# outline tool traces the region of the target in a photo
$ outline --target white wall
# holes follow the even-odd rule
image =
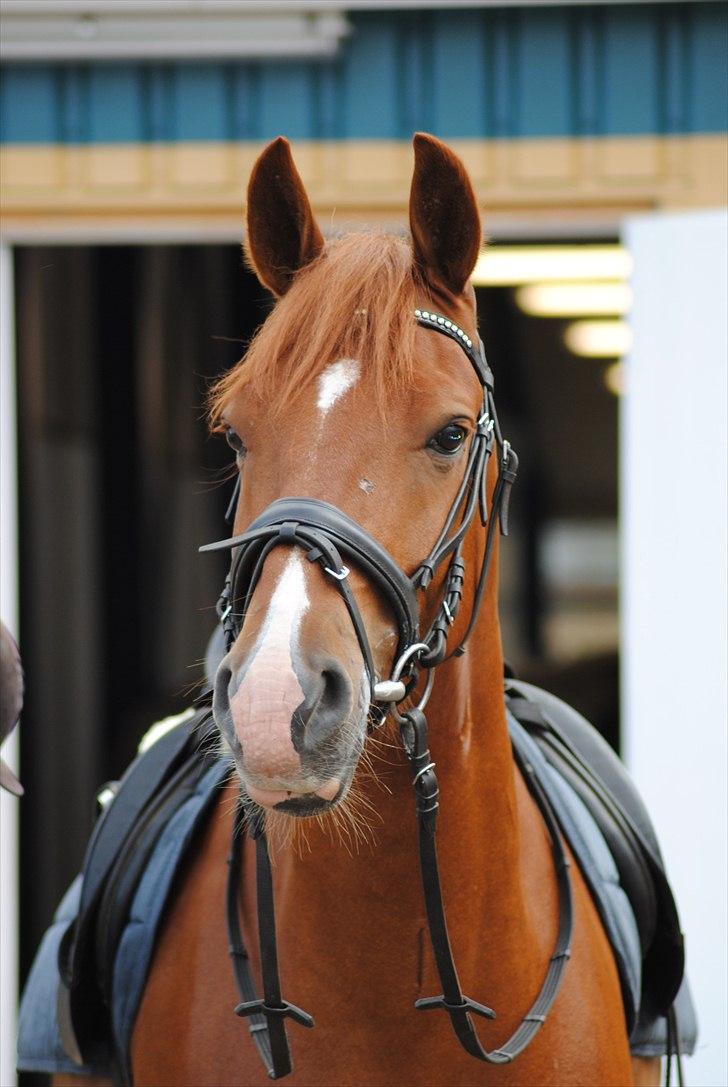
[[[718,1087],[728,1083],[726,1044],[726,924],[726,800],[728,703],[726,677],[726,376],[728,365],[728,213],[718,210],[696,213],[641,216],[627,221],[625,240],[634,257],[633,351],[629,360],[622,418],[621,459],[623,714],[626,758],[650,809],[664,849],[686,935],[688,969],[700,1021],[699,1049],[686,1068],[691,1087]]]
[[[0,618],[17,638],[18,628],[17,483],[13,264],[11,248],[0,244]],[[17,849],[18,823],[18,799],[0,789],[0,1084],[4,1087],[15,1085],[17,978],[18,884]],[[17,768],[17,731],[2,748],[2,756],[13,769]]]

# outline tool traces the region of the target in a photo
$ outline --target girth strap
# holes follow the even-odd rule
[[[462,993],[449,939],[440,883],[435,836],[439,793],[435,771],[428,747],[426,718],[420,710],[410,710],[402,715],[401,737],[412,771],[416,802],[420,867],[431,943],[443,991],[443,995],[418,1000],[414,1006],[420,1010],[441,1008],[448,1012],[455,1033],[464,1049],[473,1057],[490,1064],[503,1064],[512,1061],[529,1043],[542,1026],[558,992],[570,953],[573,928],[573,910],[569,866],[564,844],[554,813],[530,766],[519,759],[519,765],[528,787],[540,810],[550,836],[557,879],[559,903],[559,923],[556,945],[539,995],[515,1032],[503,1045],[488,1052],[478,1038],[471,1014],[495,1019],[495,1011],[473,1000]]]

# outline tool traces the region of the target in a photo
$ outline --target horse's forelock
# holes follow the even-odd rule
[[[389,393],[406,385],[414,373],[416,326],[412,316],[419,290],[410,244],[406,239],[382,233],[350,234],[330,242],[318,258],[299,272],[292,287],[276,304],[272,312],[256,334],[244,358],[211,388],[210,416],[213,427],[218,426],[225,407],[244,387],[262,398],[274,414],[281,411],[333,361],[339,357],[358,358],[363,376],[370,376],[380,406]]]

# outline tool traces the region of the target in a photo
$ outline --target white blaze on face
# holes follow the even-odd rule
[[[271,780],[290,781],[301,776],[301,764],[291,740],[291,717],[305,697],[293,665],[293,656],[297,649],[301,622],[309,606],[302,557],[293,549],[270,601],[269,608],[248,669],[231,702],[231,711],[236,732],[242,746],[245,769],[256,777]]]
[[[360,375],[360,365],[357,359],[340,359],[327,367],[319,377],[317,405],[322,421],[333,406],[356,382]]]

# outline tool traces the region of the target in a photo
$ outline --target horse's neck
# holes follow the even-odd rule
[[[512,932],[526,925],[521,877],[519,812],[503,700],[502,658],[494,599],[479,623],[466,655],[439,667],[427,714],[431,749],[441,793],[437,836],[444,893],[454,935],[469,931]],[[277,861],[279,931],[294,931],[300,941],[302,908],[313,918],[328,917],[327,923],[306,933],[307,955],[332,956],[339,931],[343,954],[355,954],[358,940],[363,954],[372,955],[370,924],[385,924],[394,932],[399,921],[403,940],[414,920],[424,930],[424,909],[419,872],[414,799],[409,768],[392,729],[372,759],[372,771],[357,775],[358,817],[370,827],[366,844],[351,848],[331,842],[324,829],[313,827],[302,850],[283,849]],[[346,844],[348,826],[342,819],[341,836]]]

